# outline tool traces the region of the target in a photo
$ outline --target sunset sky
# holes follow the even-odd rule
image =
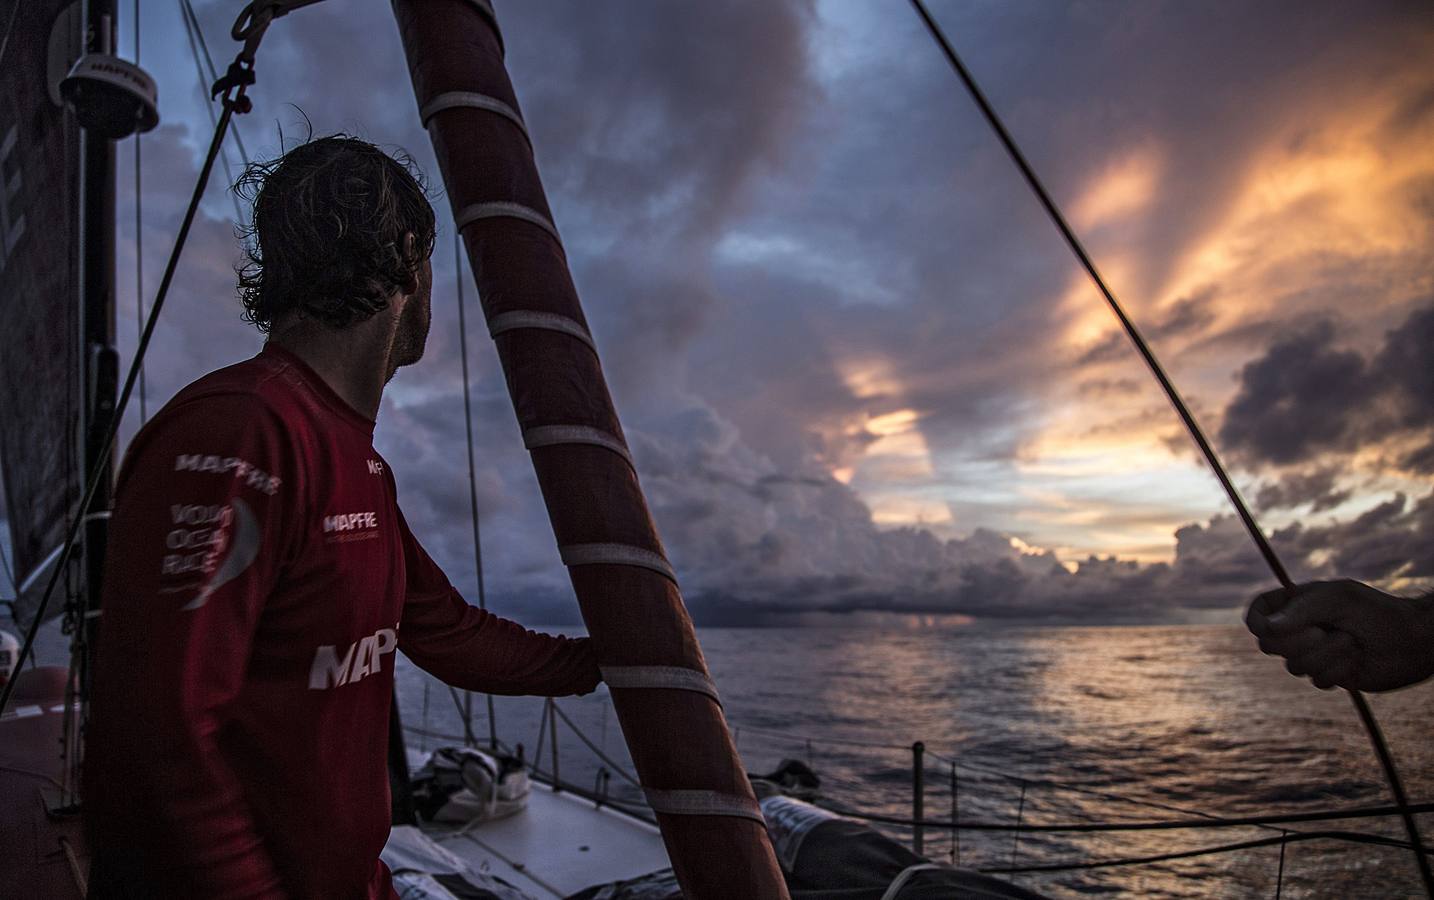
[[[916,617],[1035,618],[1075,621],[1224,621],[1270,578],[1154,383],[906,2],[497,3],[511,72],[563,240],[656,521],[699,622],[791,621],[783,613],[895,612]],[[1434,5],[1427,3],[935,2],[931,8],[1183,392],[1298,578],[1346,574],[1409,590],[1434,579]],[[332,0],[276,22],[260,50],[254,112],[238,124],[250,156],[267,159],[302,136],[343,130],[409,153],[433,182],[440,223],[429,356],[392,383],[379,419],[377,445],[395,470],[407,519],[464,592],[473,592],[451,218],[387,4]],[[577,612],[466,271],[486,579],[493,608],[537,623],[574,619]],[[221,166],[189,245],[147,369],[150,411],[195,376],[258,351],[261,336],[240,321],[232,271],[239,252]],[[145,291],[150,301],[211,130],[176,4],[144,3],[141,62],[160,82],[162,126],[143,139]],[[126,362],[135,342],[133,140],[120,145],[120,347]],[[227,34],[237,3],[196,4],[218,66],[233,57]],[[128,3],[120,51],[133,55]]]

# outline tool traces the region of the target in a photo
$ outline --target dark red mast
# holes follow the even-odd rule
[[[488,0],[393,0],[422,118],[431,135],[453,213],[467,250],[490,332],[495,340],[525,443],[529,447],[563,561],[567,566],[629,748],[686,898],[784,898],[788,895],[757,804],[729,733],[692,626],[638,482],[537,172],[529,139],[503,60],[503,44]]]

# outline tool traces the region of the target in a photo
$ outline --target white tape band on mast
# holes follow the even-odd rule
[[[525,124],[516,110],[501,100],[481,93],[465,91],[454,91],[440,94],[429,101],[420,111],[421,122],[427,128],[432,118],[439,113],[451,109],[479,109],[500,115],[513,123],[528,137]]]
[[[494,338],[507,331],[528,328],[555,331],[567,334],[581,341],[596,352],[595,344],[590,334],[577,320],[559,314],[529,310],[516,310],[498,314],[488,321],[489,335]]]
[[[662,555],[638,546],[614,543],[593,543],[559,546],[562,562],[567,566],[586,565],[627,565],[645,568],[659,573],[676,583],[676,573]]]
[[[644,793],[649,805],[655,812],[676,815],[727,816],[749,818],[765,825],[765,820],[755,800],[746,796],[729,794],[707,790],[660,790],[645,788]]]
[[[615,666],[601,668],[602,679],[610,688],[631,689],[661,689],[690,691],[705,694],[721,705],[715,685],[707,675],[699,671],[682,667],[658,666]]]
[[[631,466],[633,465],[629,450],[616,436],[595,427],[576,425],[550,425],[534,427],[523,432],[524,447],[530,450],[540,447],[570,444],[583,444],[603,447],[622,457]]]
[[[543,214],[525,205],[508,201],[493,201],[474,204],[464,208],[456,217],[457,228],[461,229],[474,222],[485,218],[508,217],[529,222],[545,230],[561,244],[561,240],[555,225]]]

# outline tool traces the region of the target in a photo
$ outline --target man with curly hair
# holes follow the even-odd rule
[[[466,604],[415,539],[399,511],[393,473],[371,443],[382,392],[398,368],[420,360],[429,328],[435,218],[420,182],[407,166],[364,141],[341,135],[306,142],[269,164],[252,167],[241,182],[254,199],[254,221],[239,278],[246,317],[269,337],[259,356],[205,376],[182,390],[133,440],[119,475],[108,556],[85,772],[86,815],[93,860],[89,897],[389,898],[394,892],[379,853],[388,835],[391,811],[386,760],[395,650],[451,685],[488,693],[557,696],[591,692],[601,677],[588,641],[538,634]]]

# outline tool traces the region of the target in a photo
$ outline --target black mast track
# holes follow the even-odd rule
[[[81,249],[80,256],[82,397],[80,401],[82,442],[79,471],[90,473],[91,488],[78,513],[83,524],[83,586],[69,612],[75,630],[72,663],[78,670],[78,722],[69,742],[70,788],[76,786],[90,692],[92,651],[97,637],[109,519],[113,498],[114,456],[110,434],[114,425],[118,366],[115,303],[116,155],[114,141],[90,129],[81,129]],[[86,0],[84,11],[88,53],[111,54],[115,50],[116,0]]]
[[[1294,584],[1203,432],[1150,348],[1109,288],[1092,260],[999,117],[950,43],[921,0],[910,0],[925,25],[1068,245],[1099,290],[1156,379],[1222,486],[1249,534],[1280,584],[1288,590]],[[1349,694],[1372,745],[1408,834],[1427,896],[1434,900],[1434,879],[1402,781],[1377,721],[1367,701],[1359,691],[1349,690]]]

